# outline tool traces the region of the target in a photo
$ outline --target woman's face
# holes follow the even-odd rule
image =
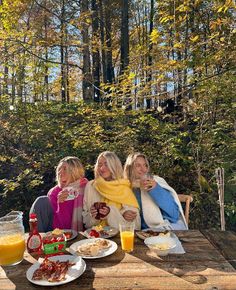
[[[137,157],[137,158],[134,163],[134,172],[135,178],[139,179],[143,176],[149,171],[148,164],[147,164],[145,159],[142,157]]]
[[[68,172],[68,165],[65,163],[64,163],[59,167],[58,172],[58,184],[60,188],[63,188],[67,186],[70,182],[70,176]]]
[[[100,157],[98,161],[98,172],[100,176],[104,178],[104,179],[109,181],[110,180],[112,179],[112,174],[108,167],[106,159],[104,157]]]

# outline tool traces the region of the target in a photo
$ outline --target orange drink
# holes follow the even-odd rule
[[[120,233],[121,238],[121,242],[122,248],[123,250],[128,252],[133,251],[134,245],[134,232],[130,231],[124,231]]]
[[[18,263],[22,261],[25,248],[25,242],[24,237],[22,234],[18,233],[16,234],[10,234],[5,236],[1,236],[0,239],[0,265],[13,265]]]
[[[121,246],[123,251],[129,252],[133,251],[134,247],[134,233],[135,223],[133,222],[124,222],[120,224],[119,225],[120,232]]]

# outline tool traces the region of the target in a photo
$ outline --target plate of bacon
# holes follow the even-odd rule
[[[55,286],[65,284],[70,282],[76,279],[83,274],[86,268],[85,262],[82,258],[78,256],[66,255],[60,255],[56,256],[42,259],[42,257],[27,270],[26,275],[27,279],[34,284],[42,286]]]

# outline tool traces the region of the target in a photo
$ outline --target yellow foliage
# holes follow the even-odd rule
[[[225,5],[223,5],[219,7],[218,7],[217,11],[218,13],[222,12],[225,13],[227,12],[229,8],[235,8],[236,6],[236,5],[235,5],[233,0],[226,0],[224,4]]]
[[[195,42],[199,40],[199,35],[197,35],[193,37],[190,37],[190,40],[193,42]]]
[[[222,6],[218,8],[217,12],[219,13],[223,11],[224,7],[225,6]]]
[[[170,16],[165,16],[160,19],[160,23],[165,23],[174,18],[173,17],[173,16],[168,15]]]
[[[175,9],[178,11],[183,12],[190,11],[190,10],[189,6],[182,4]]]
[[[153,29],[153,30],[150,36],[150,41],[155,44],[157,44],[158,40],[160,36],[159,31],[157,29]]]
[[[167,63],[171,66],[178,64],[177,63],[177,61],[175,60],[171,60]]]
[[[203,190],[204,191],[209,192],[213,191],[212,190],[208,182],[205,177],[204,178],[201,174],[198,179],[198,181],[201,186]]]
[[[0,161],[2,162],[4,162],[8,159],[4,156],[1,156],[0,154]]]
[[[174,48],[182,48],[184,46],[182,44],[178,42],[179,43],[175,43],[174,46]]]
[[[128,77],[129,80],[133,80],[135,78],[136,74],[132,72],[131,71]]]
[[[209,36],[209,39],[213,39],[219,36],[219,32],[217,32]]]

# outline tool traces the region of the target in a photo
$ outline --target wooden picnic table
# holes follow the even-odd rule
[[[86,270],[79,278],[67,284],[51,287],[44,287],[48,289],[119,289],[148,289],[191,290],[195,289],[216,290],[236,289],[236,233],[229,231],[220,231],[206,230],[202,231],[196,230],[191,230],[187,231],[177,231],[175,232],[181,241],[186,253],[184,254],[173,254],[163,257],[154,256],[144,244],[142,240],[137,237],[135,239],[135,250],[131,253],[124,253],[120,246],[119,234],[112,239],[118,244],[118,248],[116,252],[109,256],[103,258],[91,260],[86,259]],[[19,289],[17,290],[38,289],[44,289],[31,283],[26,279],[26,271],[36,260],[31,255],[26,252],[23,260],[20,264],[10,267],[0,267],[0,290],[6,290]],[[80,234],[76,239],[70,242],[69,245],[83,238]]]

